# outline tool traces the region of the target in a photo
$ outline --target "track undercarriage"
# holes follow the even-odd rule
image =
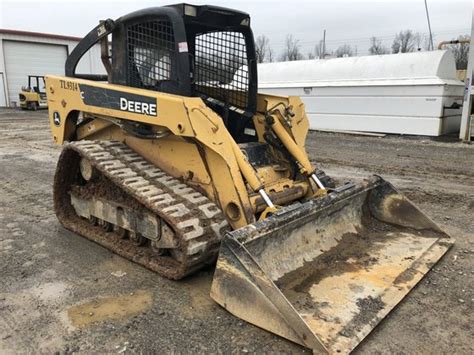
[[[179,279],[216,260],[221,238],[229,228],[219,208],[205,196],[149,163],[121,142],[103,142],[81,141],[66,146],[59,160],[54,184],[55,204],[56,213],[61,222],[66,228],[100,244],[116,253],[142,265],[169,278]]]

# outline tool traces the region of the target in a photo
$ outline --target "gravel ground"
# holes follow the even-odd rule
[[[53,215],[51,186],[56,162],[60,149],[52,144],[45,111],[25,112],[14,110],[0,110],[0,353],[106,352],[111,353],[156,352],[190,352],[226,353],[259,352],[301,353],[307,350],[237,319],[213,302],[208,295],[214,270],[210,269],[179,282],[168,281],[107,251],[103,248],[63,229]],[[314,132],[308,138],[308,152],[327,172],[339,180],[356,179],[375,173],[390,181],[457,240],[456,244],[427,276],[389,316],[360,345],[354,353],[459,353],[474,353],[473,337],[474,219],[474,146],[445,140],[388,136],[384,138]]]

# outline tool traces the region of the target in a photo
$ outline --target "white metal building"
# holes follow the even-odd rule
[[[450,51],[440,51],[421,52],[376,56],[342,58],[275,63],[258,64],[259,91],[272,94],[301,96],[305,105],[311,129],[376,132],[434,136],[459,131],[464,84],[457,79],[454,58]]]
[[[18,96],[22,86],[27,86],[28,75],[34,75],[43,76],[49,74],[53,74],[64,75],[65,62],[68,55],[82,38],[61,35],[13,30],[0,29],[0,107],[10,106],[14,106],[18,104]],[[81,60],[77,69],[77,73],[98,74],[105,74],[105,70],[102,65],[100,57],[100,46],[96,44]]]

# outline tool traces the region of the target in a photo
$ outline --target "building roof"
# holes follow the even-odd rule
[[[33,37],[46,38],[64,40],[76,41],[80,41],[82,38],[80,37],[70,36],[55,34],[36,32],[18,30],[8,29],[4,29],[0,28],[0,34],[7,34],[25,36]]]

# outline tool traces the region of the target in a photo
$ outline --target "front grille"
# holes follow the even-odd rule
[[[170,22],[161,20],[141,23],[128,27],[127,33],[128,69],[128,83],[130,86],[150,89],[158,89],[160,82],[173,80],[173,74],[176,70],[176,54],[173,30],[172,26]]]
[[[242,109],[247,108],[248,102],[248,92],[249,80],[245,39],[242,33],[236,32],[223,31],[221,32],[212,32],[196,36],[195,49],[195,90],[205,97],[210,97]]]

